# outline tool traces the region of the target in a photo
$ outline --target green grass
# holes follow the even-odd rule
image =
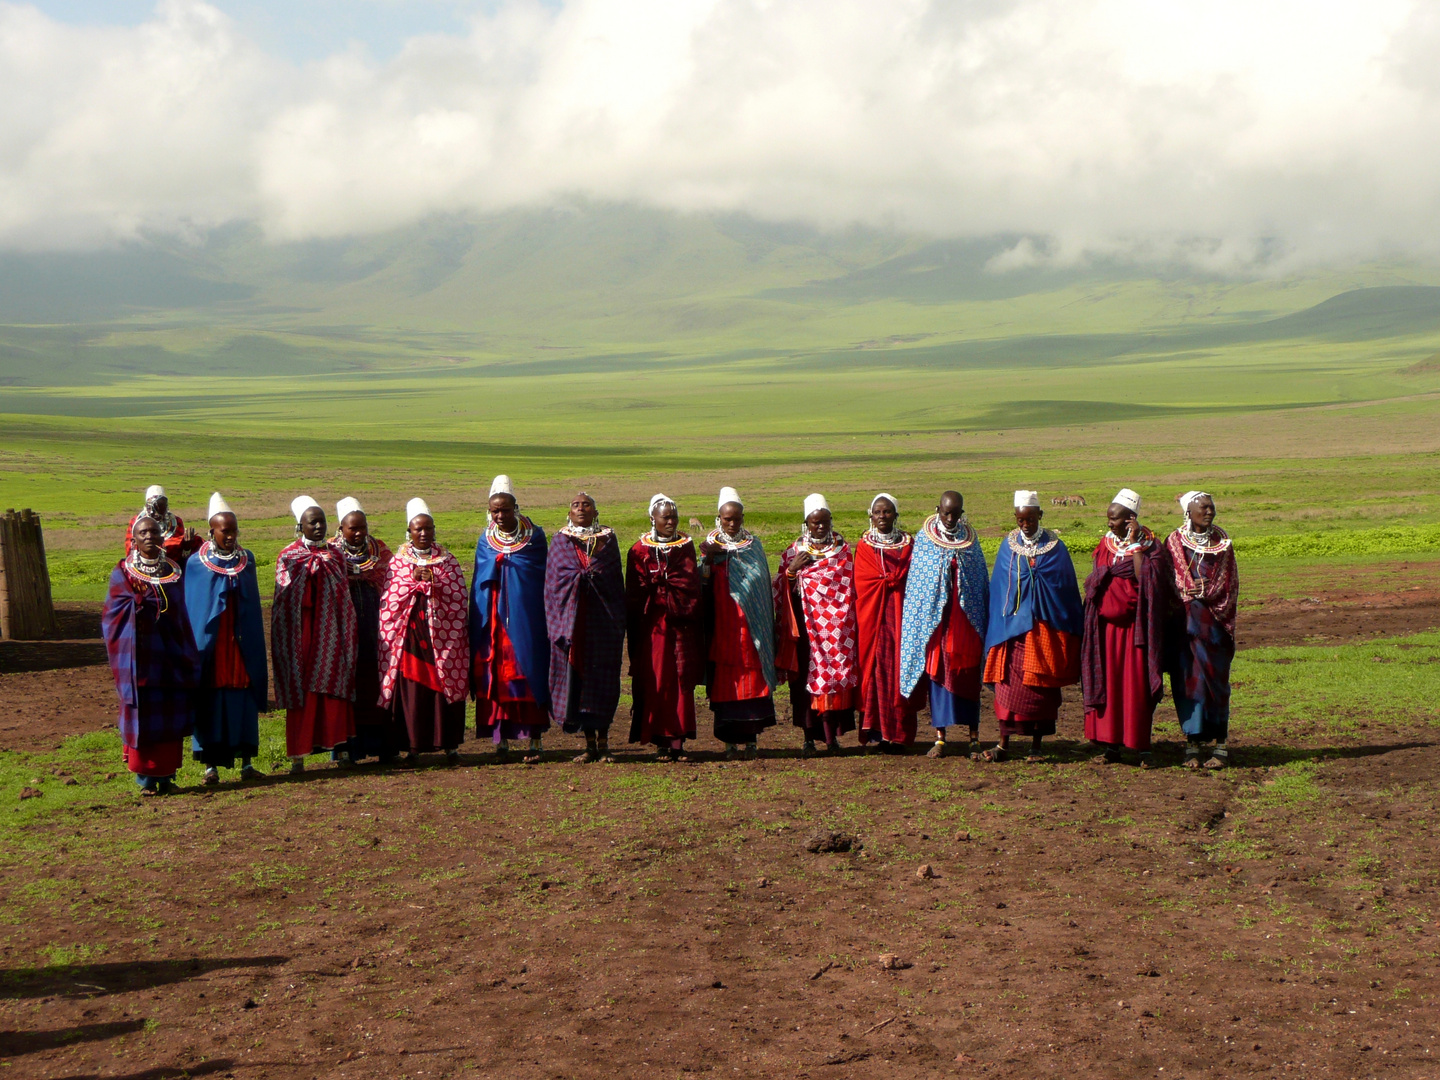
[[[1295,735],[1351,737],[1364,728],[1371,735],[1405,719],[1440,726],[1440,632],[1429,632],[1337,647],[1306,646],[1250,649],[1237,654],[1232,671],[1234,719],[1245,730],[1269,739]]]
[[[1440,550],[1439,441],[1440,270],[1379,264],[1257,281],[1190,279],[1122,270],[990,274],[988,246],[877,233],[826,234],[735,219],[586,206],[477,220],[444,218],[388,234],[344,242],[276,246],[243,229],[215,235],[199,246],[50,259],[11,279],[52,284],[0,299],[0,507],[35,508],[45,520],[56,597],[95,600],[145,486],[160,481],[192,525],[213,489],[228,496],[263,569],[293,533],[287,503],[302,490],[328,504],[353,493],[368,505],[376,533],[398,543],[405,499],[424,494],[436,510],[441,542],[463,553],[475,542],[490,477],[509,472],[528,513],[553,529],[574,489],[585,486],[623,536],[638,534],[649,494],[663,489],[706,526],[721,483],[741,487],[749,522],[773,555],[794,536],[805,494],[826,491],[842,530],[855,535],[874,491],[893,491],[913,528],[946,488],[959,488],[990,549],[1008,526],[1014,488],[1086,495],[1087,509],[1046,509],[1081,563],[1103,527],[1104,504],[1122,484],[1145,494],[1147,521],[1163,532],[1179,520],[1174,495],[1197,485],[1215,494],[1245,569],[1292,559],[1277,588],[1288,588],[1304,560],[1430,555]]]

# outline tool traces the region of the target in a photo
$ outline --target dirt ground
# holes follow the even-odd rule
[[[1435,1000],[1440,868],[1432,833],[1440,752],[1428,727],[1366,743],[1274,746],[1222,775],[1095,765],[1067,739],[1050,765],[856,756],[800,761],[789,727],[767,740],[785,751],[753,763],[723,763],[707,736],[697,765],[660,767],[626,751],[615,767],[568,764],[494,766],[473,742],[461,768],[324,770],[150,802],[103,792],[88,809],[37,821],[20,834],[29,869],[0,876],[0,1070],[13,1077],[684,1077],[1201,1076],[1432,1077],[1440,1074]],[[68,611],[69,641],[0,646],[0,749],[49,750],[64,736],[113,724],[113,690],[92,636],[93,607]],[[1264,602],[1242,613],[1241,647],[1347,641],[1440,626],[1440,592],[1340,594]],[[831,828],[855,837],[850,851],[809,852],[806,840]],[[57,770],[49,782],[102,783],[102,764]],[[1060,730],[1076,732],[1079,710],[1070,703]]]

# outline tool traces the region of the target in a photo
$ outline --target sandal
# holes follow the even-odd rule
[[[725,746],[724,757],[726,761],[735,761],[739,759],[739,750],[735,743],[727,743]]]
[[[1218,770],[1226,768],[1228,764],[1227,760],[1223,759],[1218,756],[1213,756],[1203,763],[1203,768],[1207,770]]]
[[[1025,757],[1026,763],[1033,764],[1037,764],[1044,763],[1046,760],[1044,756],[1039,754],[1031,753]]]
[[[244,766],[240,772],[240,779],[243,781],[254,781],[263,779],[267,775],[253,766]]]
[[[587,749],[576,756],[572,759],[572,763],[580,764],[593,763],[601,759],[596,751],[587,748]]]
[[[806,740],[803,744],[801,754],[802,758],[809,758],[813,756],[815,752],[815,743],[811,740]]]
[[[1141,752],[1138,757],[1138,767],[1144,770],[1154,769],[1156,765],[1153,753],[1149,752]]]
[[[217,767],[209,767],[205,769],[202,782],[206,786],[215,786],[219,784],[220,779]]]
[[[841,755],[842,749],[838,741],[831,741],[826,743],[826,750],[828,755]]]
[[[745,745],[745,759],[751,761],[758,760],[759,754],[758,743],[752,742]]]
[[[980,753],[977,760],[987,763],[998,763],[1006,761],[1009,755],[1007,748],[997,745]]]
[[[1091,759],[1092,763],[1101,764],[1116,764],[1121,760],[1119,752],[1112,749],[1105,749],[1101,753],[1094,755]]]
[[[1184,769],[1195,770],[1201,768],[1200,754],[1187,751],[1182,766]]]
[[[927,758],[941,758],[945,756],[947,751],[947,743],[942,740],[936,740],[932,746],[926,753]]]
[[[543,754],[538,751],[524,755],[522,762],[525,764],[530,765],[542,763],[543,759]]]

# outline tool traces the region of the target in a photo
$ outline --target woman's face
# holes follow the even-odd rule
[[[322,541],[326,538],[327,528],[326,516],[321,508],[313,505],[302,513],[299,524],[301,535],[312,543]]]
[[[869,513],[870,523],[878,534],[888,534],[893,530],[897,516],[896,508],[888,499],[880,498],[873,503]]]
[[[214,516],[209,521],[211,541],[216,548],[227,554],[234,551],[237,543],[238,535],[238,525],[236,517],[233,513],[222,513]]]
[[[1192,524],[1197,530],[1202,532],[1208,530],[1213,523],[1216,515],[1216,509],[1213,499],[1207,495],[1193,500],[1189,506],[1189,514]]]
[[[652,521],[657,537],[668,538],[674,536],[678,528],[678,507],[673,504],[666,503],[656,507],[652,514]]]
[[[348,544],[355,546],[364,541],[368,536],[368,522],[365,514],[361,511],[354,511],[345,516],[340,523],[340,530],[342,537]]]
[[[159,523],[149,518],[141,518],[136,524],[132,532],[134,545],[141,555],[148,560],[153,560],[159,557],[163,550],[161,542],[161,529]]]
[[[1128,531],[1130,522],[1136,517],[1135,513],[1128,508],[1118,503],[1111,503],[1107,510],[1107,520],[1110,532],[1118,538],[1124,538]]]
[[[1028,506],[1015,509],[1015,520],[1023,535],[1028,539],[1032,539],[1039,530],[1043,513],[1038,507]]]
[[[518,505],[513,495],[505,494],[497,494],[488,501],[488,508],[490,519],[498,528],[507,533],[513,533],[518,525]]]
[[[596,504],[588,494],[580,493],[572,500],[569,510],[569,520],[571,524],[581,528],[588,528],[593,525],[598,515]]]
[[[744,522],[744,513],[743,508],[739,503],[730,502],[721,507],[719,513],[720,527],[726,536],[733,538],[738,536],[743,528]]]
[[[434,522],[430,515],[421,514],[413,518],[408,524],[407,531],[409,539],[413,547],[419,550],[428,550],[432,547],[435,536]]]
[[[810,536],[813,540],[822,542],[830,538],[832,531],[832,515],[830,510],[822,508],[813,512],[805,518],[805,523]]]

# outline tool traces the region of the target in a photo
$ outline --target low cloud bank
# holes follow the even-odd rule
[[[1373,0],[1366,4],[1233,0],[886,0],[573,0],[560,6],[505,0],[462,35],[416,37],[384,64],[356,50],[299,68],[257,47],[221,11],[197,0],[164,0],[142,26],[103,28],[63,25],[24,5],[0,4],[0,246],[24,249],[82,248],[155,232],[197,234],[233,219],[256,220],[276,240],[375,232],[434,212],[542,205],[574,196],[841,226],[857,222],[942,236],[1031,236],[994,261],[994,271],[1107,257],[1180,262],[1222,273],[1359,257],[1440,256],[1440,8],[1421,0]]]

